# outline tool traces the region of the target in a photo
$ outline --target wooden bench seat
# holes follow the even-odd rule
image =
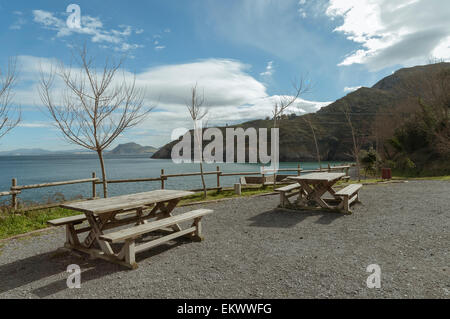
[[[84,215],[79,215],[61,218],[53,220],[47,221],[48,224],[52,226],[58,227],[59,226],[72,225],[79,224],[87,220],[86,216],[83,214]]]
[[[276,189],[275,191],[280,193],[280,207],[286,207],[290,205],[291,204],[289,200],[289,198],[300,194],[302,190],[300,184],[296,183],[294,184],[289,185]]]
[[[343,201],[341,205],[341,209],[342,207],[346,213],[350,213],[350,205],[355,202],[359,202],[359,190],[364,186],[361,184],[352,184],[335,193],[335,196],[342,197]]]
[[[99,239],[111,243],[126,242],[123,251],[126,265],[134,269],[138,267],[135,261],[135,254],[149,249],[179,237],[188,236],[195,240],[203,241],[201,220],[203,216],[213,213],[213,210],[205,209],[200,209],[178,215],[150,222],[140,225],[131,227],[110,233],[101,235]],[[167,228],[168,227],[174,227],[175,231],[163,237],[138,245],[135,244],[135,240],[146,234]],[[190,219],[194,221],[193,225],[187,229],[181,230],[178,225],[180,223],[190,221]]]

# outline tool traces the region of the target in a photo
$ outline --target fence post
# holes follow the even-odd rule
[[[165,181],[164,176],[165,172],[164,169],[161,169],[161,189],[165,189]]]
[[[221,173],[220,172],[220,168],[218,165],[216,169],[217,171],[217,186],[219,192],[220,190],[220,177]]]
[[[92,199],[95,199],[97,197],[96,192],[96,182],[97,181],[93,180],[92,185]],[[94,178],[96,178],[96,174],[94,171],[92,174],[92,178],[96,179]]]
[[[262,165],[262,187],[265,187],[265,173],[264,175],[265,171],[265,167],[266,166]]]
[[[12,195],[11,205],[13,210],[17,210],[18,206],[17,199],[16,189],[15,191],[14,187],[17,186],[17,179],[15,178],[12,179],[12,184],[11,191],[13,192]]]
[[[235,184],[234,187],[235,194],[241,196],[242,194],[242,186],[239,182],[239,184]]]
[[[331,172],[331,167],[329,163],[328,164],[328,172]]]
[[[302,175],[301,174],[301,166],[299,162],[297,172],[298,176]]]

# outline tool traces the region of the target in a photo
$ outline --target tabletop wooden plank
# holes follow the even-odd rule
[[[159,202],[163,202],[181,198],[195,194],[193,192],[176,190],[155,190],[155,191],[126,195],[102,199],[92,200],[70,204],[60,206],[64,208],[86,213],[102,214],[116,211],[132,209],[154,204]]]
[[[287,178],[289,179],[297,181],[307,181],[320,182],[324,181],[329,182],[337,180],[345,176],[347,174],[343,173],[336,173],[323,172],[319,173],[313,173],[301,176],[291,176]]]

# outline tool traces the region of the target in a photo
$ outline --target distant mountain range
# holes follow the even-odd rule
[[[85,154],[92,154],[93,152],[89,150],[83,149],[71,150],[57,151],[53,151],[37,148],[31,149],[19,149],[8,151],[0,151],[0,156],[28,156],[51,155],[66,155],[70,154],[74,155]],[[125,144],[121,144],[119,145],[111,151],[104,152],[107,154],[122,155],[148,154],[150,156],[158,150],[157,148],[150,146],[142,146],[136,143],[129,143]]]
[[[109,152],[109,154],[119,155],[136,154],[152,154],[158,151],[158,148],[157,148],[150,146],[142,146],[136,143],[128,143],[126,144],[121,144],[116,147],[116,148]]]

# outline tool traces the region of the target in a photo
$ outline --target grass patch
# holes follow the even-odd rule
[[[77,215],[80,213],[60,208],[53,208],[51,209],[32,211],[20,214],[0,214],[0,239],[3,239],[37,230],[47,228],[47,221],[54,219]]]
[[[410,178],[410,180],[425,180],[442,181],[450,181],[450,176],[437,176],[435,177],[422,177],[414,178]]]
[[[203,193],[197,193],[193,195],[187,197],[180,202],[180,205],[187,204],[204,201],[208,201],[224,199],[230,198],[245,197],[257,195],[261,194],[272,193],[274,188],[271,186],[267,186],[264,188],[252,188],[242,189],[242,197],[235,194],[234,190],[228,190],[228,189],[220,191],[211,191],[207,192],[206,200],[203,196]],[[284,185],[277,185],[278,188]]]

